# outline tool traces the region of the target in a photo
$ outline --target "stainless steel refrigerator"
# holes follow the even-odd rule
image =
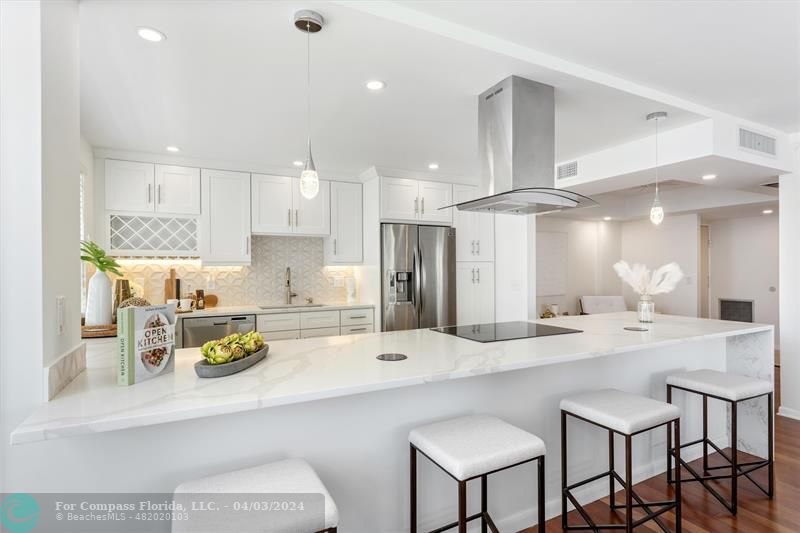
[[[395,224],[381,224],[382,255],[381,260],[382,282],[382,331],[390,331],[456,325],[456,269],[455,228],[438,226]]]

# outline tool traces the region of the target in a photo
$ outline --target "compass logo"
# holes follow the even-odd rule
[[[28,494],[22,493],[15,493],[7,496],[0,504],[0,521],[7,530],[12,533],[26,533],[32,530],[38,522],[40,517],[40,509],[38,504],[34,498]]]

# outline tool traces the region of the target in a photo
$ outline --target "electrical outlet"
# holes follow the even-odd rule
[[[65,312],[66,314],[65,297],[63,296],[56,296],[57,316],[57,330],[58,334],[63,334],[65,325]]]

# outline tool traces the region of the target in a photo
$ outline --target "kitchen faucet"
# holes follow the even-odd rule
[[[286,304],[292,304],[292,298],[297,296],[297,293],[293,292],[291,288],[291,269],[287,265],[285,277],[286,293]]]

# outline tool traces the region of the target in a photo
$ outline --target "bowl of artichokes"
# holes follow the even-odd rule
[[[200,349],[203,359],[195,363],[194,367],[198,376],[202,378],[209,378],[227,376],[249,368],[265,358],[269,349],[261,334],[253,330],[245,334],[235,333],[220,339],[206,342]]]

